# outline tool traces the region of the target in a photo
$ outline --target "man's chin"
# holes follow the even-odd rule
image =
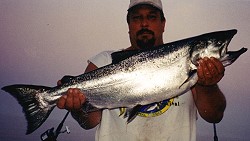
[[[139,47],[141,48],[139,49],[144,49],[153,47],[155,43],[155,40],[145,40],[147,41],[143,40],[144,41],[141,40],[139,41],[137,41],[138,48]]]

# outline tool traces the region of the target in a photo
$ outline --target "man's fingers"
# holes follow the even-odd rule
[[[81,92],[79,89],[74,88],[70,88],[67,92],[67,98],[65,102],[65,109],[70,110],[75,110],[80,109],[82,105],[85,101],[85,97]]]
[[[211,78],[215,76],[215,78],[218,74],[218,70],[215,64],[214,65],[214,61],[212,61],[212,60],[207,58],[206,60],[205,58],[207,68],[210,75],[209,74],[209,78]]]
[[[80,109],[83,103],[84,97],[83,99],[83,94],[81,93],[79,89],[74,89],[73,92],[73,109]]]
[[[65,109],[65,105],[67,97],[67,95],[63,95],[62,98],[61,96],[57,102],[57,107],[60,109]]]
[[[57,86],[58,86],[62,85],[61,80],[58,80],[57,82]]]
[[[68,89],[67,93],[67,97],[65,105],[65,107],[68,111],[69,110],[73,109],[73,89],[69,88],[71,89]]]
[[[70,88],[65,94],[58,99],[57,103],[57,107],[61,109],[66,109],[71,111],[72,110],[76,110],[80,109],[83,103],[85,103],[86,99],[85,95],[78,89],[76,88]]]
[[[205,66],[205,64],[203,60],[201,60],[203,59],[199,60],[199,65],[197,69],[197,74],[199,78],[199,81],[202,82],[205,80],[204,73],[205,75],[204,69],[203,69]]]
[[[199,78],[198,80],[199,84],[206,85],[213,85],[219,82],[224,75],[225,68],[224,67],[222,63],[217,59],[212,57],[210,58],[209,58],[206,57],[200,60],[199,61],[199,65],[197,71],[197,72]]]
[[[211,60],[217,69],[219,75],[220,74],[224,74],[225,70],[225,68],[221,62],[217,59],[213,57],[211,57]]]

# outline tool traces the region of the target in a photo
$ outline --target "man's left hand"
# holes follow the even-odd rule
[[[201,85],[208,86],[217,84],[222,78],[224,75],[225,68],[221,62],[217,59],[213,57],[210,58],[206,57],[204,58],[199,60],[199,65],[197,69],[198,78],[198,82],[197,83]]]

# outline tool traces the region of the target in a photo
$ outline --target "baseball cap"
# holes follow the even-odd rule
[[[152,6],[157,8],[161,10],[162,12],[162,8],[163,9],[161,0],[130,0],[130,2],[128,10],[133,7],[137,5],[143,4],[152,5]]]

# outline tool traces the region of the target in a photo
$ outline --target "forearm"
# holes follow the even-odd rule
[[[73,118],[77,121],[82,128],[87,129],[85,130],[91,129],[98,125],[101,119],[101,117],[102,113],[101,110],[93,112],[87,113],[86,113],[81,110],[77,110],[79,111],[72,111],[71,114]]]
[[[220,122],[223,117],[224,112],[226,105],[226,101],[224,95],[220,90],[218,86],[219,85],[205,86],[197,84],[196,84],[192,90],[196,106],[197,106],[198,111],[202,118],[208,122],[212,123],[216,123]]]

